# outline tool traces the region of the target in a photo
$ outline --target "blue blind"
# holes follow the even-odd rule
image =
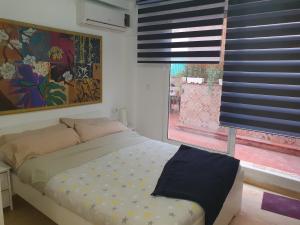
[[[160,0],[138,0],[138,62],[145,63],[219,63],[220,59],[224,14],[225,0]]]
[[[158,2],[171,1],[169,0],[137,0],[136,3],[137,1],[137,5],[149,4],[152,3]]]
[[[263,131],[278,134],[300,137],[300,0],[229,0],[227,32],[225,55],[222,99],[220,120],[222,125],[232,127]]]

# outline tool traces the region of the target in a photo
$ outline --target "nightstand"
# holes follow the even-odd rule
[[[11,210],[13,210],[12,193],[11,183],[10,172],[10,167],[6,164],[4,162],[0,161],[0,172],[1,188],[2,202],[2,206],[3,208],[10,207]]]

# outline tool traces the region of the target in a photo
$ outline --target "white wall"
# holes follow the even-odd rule
[[[93,111],[98,110],[100,115],[114,116],[112,112],[114,108],[123,107],[128,107],[130,92],[126,85],[133,83],[127,78],[130,71],[126,57],[128,49],[133,45],[128,43],[130,38],[132,44],[132,35],[130,30],[125,33],[119,33],[82,27],[77,24],[76,15],[76,4],[77,0],[0,0],[0,17],[30,23],[68,30],[99,35],[103,36],[103,103],[99,104],[54,110],[29,113],[18,114],[6,116],[0,116],[0,127],[15,125],[23,121],[37,120],[71,114],[82,113],[86,111]],[[130,121],[134,122],[134,118],[130,117]],[[128,112],[131,115],[131,107]],[[134,50],[131,54],[136,51]]]
[[[137,115],[136,119],[137,125],[137,130],[142,134],[148,137],[159,140],[163,140],[163,136],[165,131],[164,127],[166,123],[166,116],[168,101],[168,92],[169,70],[169,66],[160,64],[139,64],[137,68]]]
[[[131,25],[132,29],[129,29],[125,34],[125,40],[124,44],[126,49],[123,56],[124,60],[126,60],[125,65],[125,72],[128,76],[125,85],[128,92],[128,96],[126,104],[128,109],[129,126],[137,128],[136,120],[137,114],[137,86],[138,86],[137,81],[137,76],[138,78],[137,71],[137,22],[136,18],[137,14],[135,0],[130,0],[130,5]]]
[[[130,87],[131,91],[130,96],[130,101],[129,105],[132,112],[130,117],[133,122],[136,129],[139,133],[152,139],[163,140],[166,132],[165,128],[168,109],[168,96],[169,74],[169,65],[161,64],[137,64],[137,29],[132,29],[129,36],[131,36],[129,49],[127,51],[128,56],[132,59],[129,63],[130,70],[128,73],[130,77],[130,81],[134,86]],[[137,15],[132,12],[132,27],[137,27]],[[132,8],[136,13],[136,7],[133,3]]]

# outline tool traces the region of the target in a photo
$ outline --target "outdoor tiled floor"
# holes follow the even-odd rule
[[[235,157],[243,161],[250,162],[256,164],[261,167],[273,168],[284,172],[290,174],[300,177],[300,157],[273,151],[262,149],[255,147],[238,144],[237,143],[235,151]],[[225,152],[227,148],[227,141],[216,139],[212,137],[206,136],[202,136],[198,134],[190,132],[185,131],[176,126],[178,122],[178,116],[174,115],[170,115],[169,119],[169,123],[168,138],[172,140],[176,140],[185,143],[191,144],[197,146],[204,147]]]

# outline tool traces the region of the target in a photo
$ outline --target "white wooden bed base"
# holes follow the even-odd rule
[[[12,178],[13,192],[21,197],[30,204],[34,207],[52,220],[59,225],[93,225],[86,220],[67,209],[59,205],[54,201],[35,189],[31,186],[27,184],[22,183],[18,177],[12,172]]]
[[[59,225],[93,225],[78,215],[63,207],[59,205],[54,201],[41,193],[31,186],[20,181],[20,179],[12,172],[12,182],[13,192],[18,195],[52,220]],[[215,225],[228,225],[234,216],[240,212],[242,196],[243,182],[243,172],[240,168],[238,173],[234,184],[230,192],[227,197],[222,209],[214,224]],[[31,129],[36,129],[51,125],[58,123],[58,118],[52,119],[43,121],[39,121],[35,123],[29,122],[31,123],[23,124],[18,126],[10,127],[0,128],[0,135],[5,133],[18,132]],[[74,115],[70,115],[70,117],[77,118],[88,118],[97,117],[98,112],[89,112],[89,113]],[[201,224],[200,218],[198,222],[197,220],[193,225],[197,225]]]
[[[13,189],[14,193],[18,195],[52,220],[59,225],[93,225],[78,215],[63,207],[59,205],[54,201],[41,193],[31,186],[20,181],[20,179],[12,172],[12,181]],[[214,224],[215,225],[228,225],[235,215],[236,215],[240,212],[242,195],[243,183],[243,172],[240,168],[234,184],[231,190],[226,199],[222,209]],[[197,225],[201,224],[201,221],[196,221],[193,225]]]
[[[65,208],[59,205],[54,201],[41,193],[31,186],[20,181],[20,179],[12,172],[12,178],[13,192],[21,197],[30,204],[38,210],[44,214],[52,220],[59,225],[92,225],[92,224],[76,214]],[[222,209],[214,224],[215,225],[225,225],[229,224],[233,217],[239,213],[241,207],[241,203],[243,186],[243,171],[240,170],[237,176],[234,184],[225,201]],[[196,221],[193,225],[197,225],[201,224],[201,219],[200,221]]]

